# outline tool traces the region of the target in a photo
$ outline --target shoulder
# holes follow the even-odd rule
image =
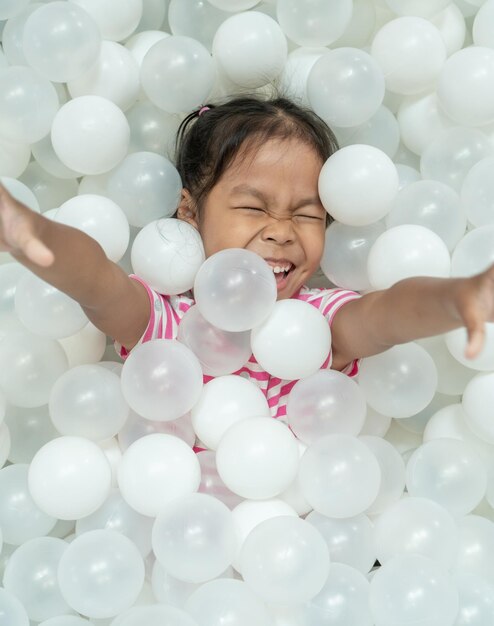
[[[345,304],[350,301],[361,297],[359,293],[351,290],[339,288],[310,288],[303,286],[295,298],[306,302],[318,308],[323,315],[327,317],[330,322],[338,310]]]

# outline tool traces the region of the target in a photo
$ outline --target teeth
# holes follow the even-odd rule
[[[274,273],[288,272],[289,271],[291,266],[279,267],[281,266],[276,266],[272,268]]]

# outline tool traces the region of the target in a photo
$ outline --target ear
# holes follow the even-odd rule
[[[183,188],[179,205],[177,209],[177,218],[187,222],[197,229],[199,229],[198,222],[198,217],[196,204],[192,198],[190,193],[187,189]]]

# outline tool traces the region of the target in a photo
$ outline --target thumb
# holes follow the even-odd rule
[[[465,351],[465,357],[468,359],[473,359],[477,357],[483,348],[485,340],[485,326],[484,321],[477,318],[472,318],[466,323],[468,339]]]
[[[40,240],[35,238],[30,238],[25,244],[23,250],[24,254],[29,260],[38,265],[43,267],[47,267],[53,264],[55,258],[53,252],[47,247]]]

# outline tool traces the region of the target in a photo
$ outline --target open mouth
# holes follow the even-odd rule
[[[285,286],[289,276],[295,267],[292,263],[282,262],[284,263],[275,264],[271,261],[269,261],[269,265],[270,265],[274,274],[277,285],[279,290]]]

